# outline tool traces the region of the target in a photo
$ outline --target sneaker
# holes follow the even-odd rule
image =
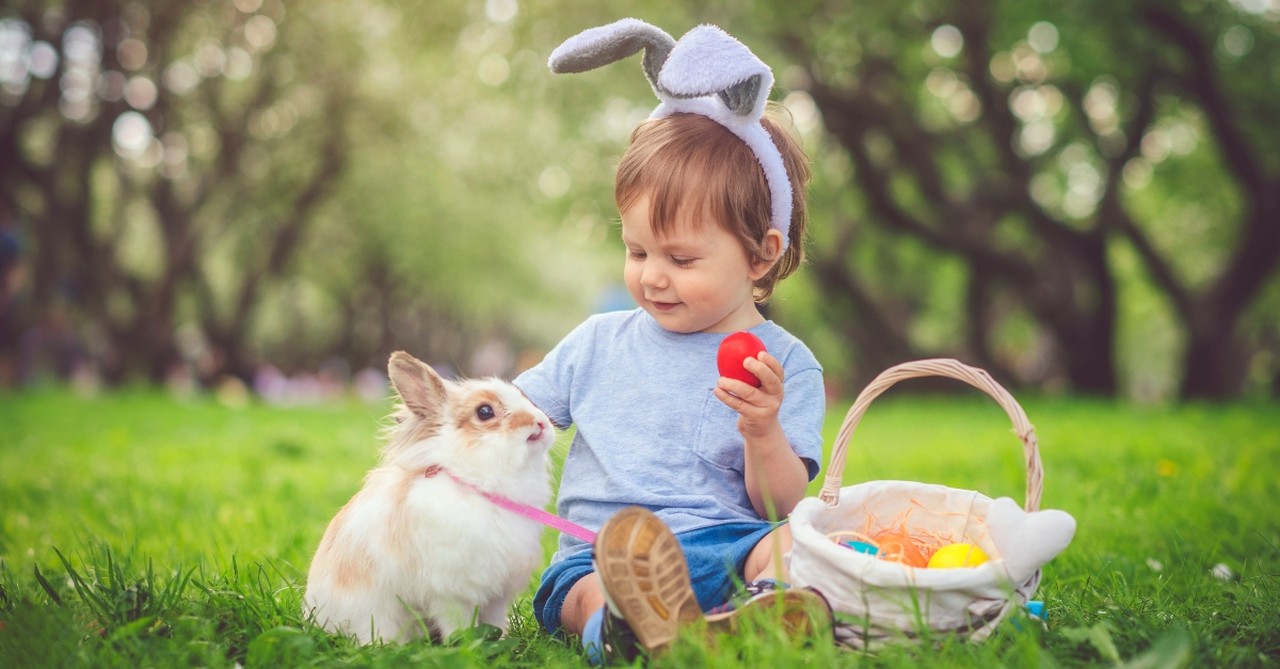
[[[603,624],[604,656],[607,662],[614,659],[633,660],[642,649],[652,654],[664,651],[676,640],[680,627],[703,618],[693,590],[685,557],[678,541],[664,523],[648,510],[640,507],[627,507],[612,516],[599,531],[595,543],[595,566],[607,603]]]
[[[830,604],[820,592],[811,588],[792,588],[788,585],[771,579],[746,583],[742,595],[721,606],[714,609],[706,616],[709,630],[716,633],[736,634],[741,620],[746,615],[761,615],[763,620],[779,620],[785,635],[793,637],[799,636],[817,638],[832,636],[834,617]]]

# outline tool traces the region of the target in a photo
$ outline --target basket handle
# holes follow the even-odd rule
[[[1027,474],[1025,510],[1029,512],[1038,511],[1041,499],[1043,471],[1034,430],[1022,408],[1015,399],[984,370],[963,364],[956,360],[939,358],[913,361],[894,366],[881,373],[860,393],[847,413],[833,448],[827,473],[819,496],[829,506],[837,506],[844,472],[846,452],[854,430],[872,401],[892,386],[902,380],[932,376],[940,376],[962,381],[990,395],[1005,411],[1011,420],[1016,434],[1023,445]]]

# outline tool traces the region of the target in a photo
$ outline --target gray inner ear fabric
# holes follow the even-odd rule
[[[647,45],[643,59],[643,66],[644,72],[651,85],[656,88],[660,72],[674,46],[674,42],[667,43],[655,41]]]
[[[732,112],[738,115],[743,116],[750,114],[755,105],[761,86],[761,76],[755,75],[718,93],[719,97]]]
[[[639,51],[644,50],[642,65],[646,76],[652,83],[656,83],[658,74],[675,44],[674,40],[667,34],[651,26],[645,24],[638,26],[620,27],[604,35],[600,35],[563,53],[556,54],[550,64],[553,71],[560,73],[580,73],[595,69],[627,58]]]
[[[556,71],[562,73],[576,73],[585,72],[624,59],[645,47],[645,41],[638,37],[633,36],[610,41],[596,43],[575,52],[566,53],[557,58],[553,65]]]

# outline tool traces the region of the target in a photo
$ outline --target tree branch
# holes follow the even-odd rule
[[[1142,11],[1142,18],[1158,32],[1166,36],[1186,57],[1186,71],[1178,79],[1204,111],[1227,167],[1241,185],[1246,199],[1246,209],[1236,246],[1225,264],[1226,269],[1206,295],[1206,301],[1222,319],[1231,322],[1243,311],[1280,262],[1280,178],[1270,177],[1256,155],[1257,145],[1247,139],[1212,64],[1214,60],[1210,44],[1197,33],[1184,16],[1165,6],[1152,4]]]

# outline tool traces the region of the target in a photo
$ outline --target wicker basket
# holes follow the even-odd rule
[[[949,359],[929,359],[900,364],[883,372],[860,394],[848,412],[835,443],[820,497],[803,499],[790,516],[794,543],[790,559],[790,578],[796,585],[814,587],[826,595],[837,615],[837,641],[859,649],[893,641],[911,641],[930,634],[958,634],[978,642],[988,636],[1002,618],[1028,601],[1040,583],[1040,566],[1062,550],[1075,532],[1074,519],[1060,511],[1038,512],[1042,489],[1042,469],[1035,433],[1019,403],[984,371]],[[901,380],[936,375],[962,381],[988,394],[1005,410],[1023,447],[1027,476],[1024,508],[1006,498],[995,500],[978,492],[910,481],[874,481],[841,488],[847,448],[855,429],[873,399]],[[978,567],[958,569],[928,569],[911,567],[857,552],[832,541],[830,534],[897,520],[934,536],[979,545],[992,559]]]

